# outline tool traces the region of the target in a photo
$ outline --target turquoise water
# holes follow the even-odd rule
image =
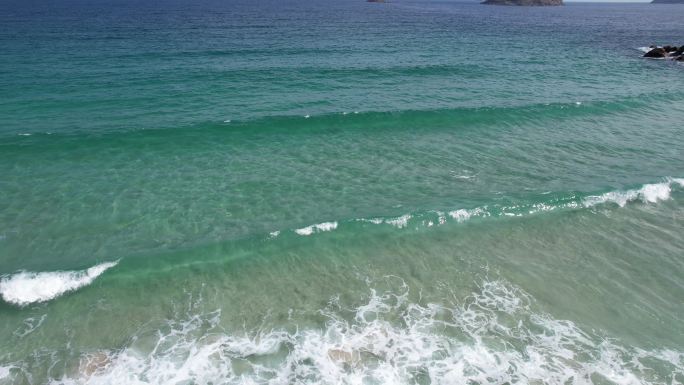
[[[551,8],[514,8],[439,1],[374,4],[353,1],[281,2],[204,1],[192,4],[166,0],[158,3],[8,2],[0,4],[0,384],[678,384],[684,382],[684,139],[684,68],[678,63],[641,59],[640,46],[681,43],[683,9],[678,5],[576,4]]]

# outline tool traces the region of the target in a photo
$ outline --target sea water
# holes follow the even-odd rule
[[[380,5],[363,1],[80,1],[9,1],[0,4],[0,384],[680,384],[684,382],[684,95],[684,66],[674,62],[642,59],[640,48],[652,44],[684,44],[683,7],[675,5],[625,4],[570,4],[547,8],[494,7],[468,2],[398,0]]]

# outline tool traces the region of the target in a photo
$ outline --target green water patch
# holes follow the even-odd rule
[[[148,130],[99,136],[57,135],[18,137],[3,143],[1,160],[6,170],[2,185],[0,224],[4,249],[3,272],[19,269],[43,270],[108,260],[113,256],[146,253],[241,238],[336,220],[398,216],[432,210],[447,211],[487,206],[542,203],[536,197],[558,191],[562,200],[575,191],[582,194],[655,182],[662,176],[680,176],[680,136],[667,111],[677,111],[677,103],[670,101],[651,103],[634,100],[620,103],[644,103],[640,109],[631,105],[616,113],[613,105],[599,106],[600,113],[583,104],[534,106],[527,110],[456,110],[391,114],[387,113],[265,119],[263,129],[259,121],[170,130]]]
[[[272,312],[275,319],[283,320],[291,309],[316,309],[338,294],[352,302],[364,293],[354,289],[366,279],[395,274],[420,290],[423,296],[436,300],[445,295],[439,288],[439,282],[465,286],[464,290],[472,290],[473,277],[503,277],[530,291],[549,311],[560,312],[565,318],[573,318],[573,305],[587,295],[600,294],[596,302],[583,305],[580,319],[595,322],[603,329],[620,324],[610,317],[651,317],[655,315],[673,325],[678,317],[676,272],[683,270],[676,254],[681,240],[676,235],[681,224],[676,215],[682,208],[676,195],[673,200],[651,204],[638,202],[622,208],[615,204],[580,210],[564,210],[520,217],[478,218],[463,222],[452,222],[427,226],[425,220],[409,221],[404,227],[355,221],[340,224],[338,228],[305,236],[293,231],[273,236],[201,246],[154,254],[129,255],[89,285],[42,304],[35,304],[7,311],[8,328],[31,313],[38,317],[45,311],[62,313],[63,317],[81,307],[89,308],[100,317],[135,317],[137,324],[154,317],[172,317],[172,310],[192,297],[203,296],[207,312],[213,308],[234,309],[223,315],[228,325],[257,324],[265,311]],[[627,326],[630,335],[638,339],[642,331],[622,324],[614,333]],[[627,304],[617,299],[627,295],[637,296]],[[655,328],[650,331],[665,337],[652,321],[645,322]],[[116,309],[122,307],[132,310],[117,315]],[[114,333],[109,338],[126,335]],[[652,288],[661,285],[664,291]]]
[[[632,204],[620,209],[608,207],[492,221],[477,221],[420,229],[377,226],[339,229],[306,236],[283,236],[273,239],[245,241],[202,247],[146,258],[126,258],[87,287],[47,303],[21,308],[1,308],[3,342],[1,363],[22,362],[38,371],[51,354],[60,360],[55,370],[76,370],[82,352],[120,351],[133,343],[141,353],[154,346],[155,332],[175,328],[220,309],[220,316],[212,327],[232,335],[281,330],[291,333],[308,330],[324,330],[329,320],[323,311],[333,303],[340,304],[339,316],[353,323],[354,310],[372,302],[373,294],[407,288],[409,303],[445,305],[481,291],[483,282],[507,282],[534,300],[533,312],[550,315],[551,319],[567,320],[580,329],[622,346],[636,346],[651,351],[678,349],[682,342],[678,333],[682,313],[678,300],[684,292],[677,280],[684,268],[679,257],[682,208],[678,198],[657,204]],[[499,320],[504,323],[487,332],[484,341],[495,337],[502,326],[519,327],[518,320]],[[405,327],[399,314],[382,319],[401,329]],[[522,350],[531,341],[518,341]],[[512,307],[523,299],[512,297]]]
[[[564,103],[551,103],[498,107],[459,108],[430,110],[370,111],[341,111],[337,113],[308,116],[270,116],[248,120],[236,120],[227,118],[223,121],[206,122],[192,126],[149,129],[142,127],[127,131],[101,132],[97,131],[39,132],[10,133],[0,144],[10,152],[13,146],[42,145],[53,146],[78,141],[99,140],[131,140],[135,141],[179,139],[190,136],[193,141],[203,141],[198,132],[210,136],[204,140],[211,140],[216,135],[259,135],[285,133],[289,135],[306,134],[323,134],[344,131],[390,130],[394,132],[404,130],[482,129],[488,127],[521,125],[542,126],[549,121],[588,117],[603,118],[611,115],[636,117],[640,115],[669,114],[677,112],[684,94],[678,91],[665,93],[651,93],[599,101],[571,101]]]

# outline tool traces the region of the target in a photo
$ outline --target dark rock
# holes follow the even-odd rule
[[[684,45],[681,46],[677,49],[673,55],[680,56],[678,55],[683,55],[684,53]]]
[[[662,48],[654,48],[648,52],[643,55],[643,57],[652,58],[663,58],[667,56],[667,52]]]
[[[684,4],[684,0],[653,0],[652,3],[657,4]]]
[[[684,55],[681,55],[676,57],[672,60],[683,62],[684,62]]]
[[[673,52],[677,51],[678,47],[674,46],[671,46],[667,45],[663,47],[664,50],[669,53],[669,52]]]

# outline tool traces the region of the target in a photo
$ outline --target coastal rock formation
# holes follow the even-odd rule
[[[678,61],[684,61],[684,45],[678,47],[674,46],[667,45],[662,47],[658,46],[650,46],[643,56],[643,57],[648,58],[659,58],[670,59]]]
[[[367,0],[367,2],[378,3],[384,3],[387,1],[383,0]]]
[[[654,48],[644,54],[644,57],[651,58],[663,58],[667,56],[669,54],[662,48]]]
[[[525,6],[558,6],[563,5],[563,0],[486,0],[482,2],[482,4],[495,5],[502,5]]]
[[[684,0],[653,0],[652,3],[657,4],[684,4]]]

